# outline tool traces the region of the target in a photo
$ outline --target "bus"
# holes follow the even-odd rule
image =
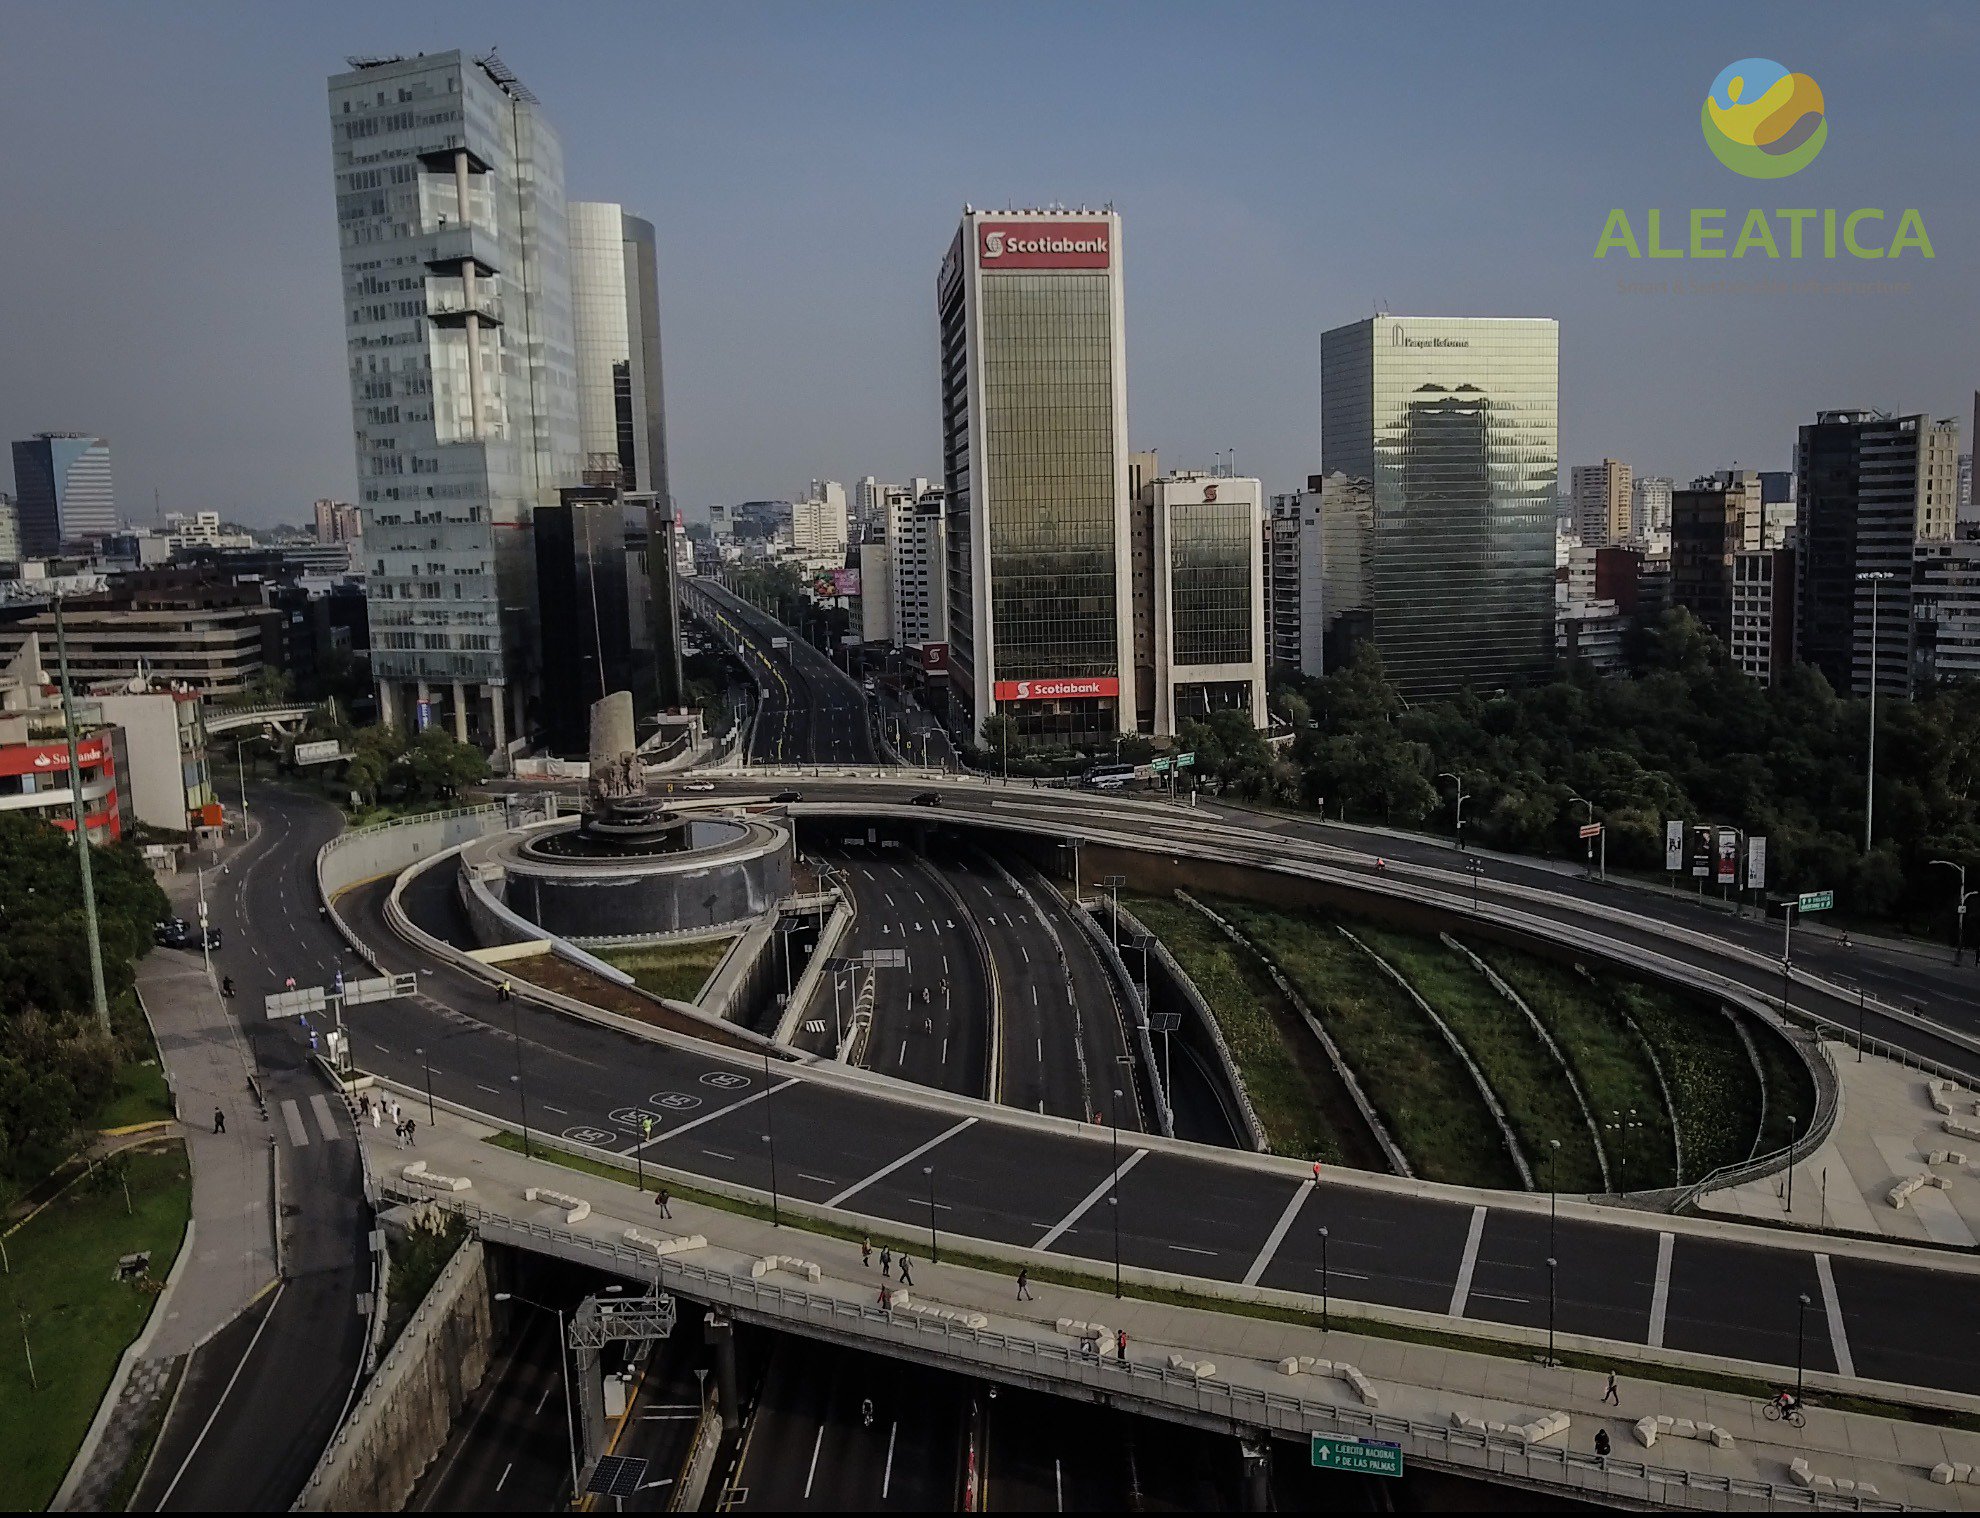
[[[1081,785],[1091,789],[1117,790],[1124,788],[1136,775],[1136,766],[1128,763],[1104,763],[1090,766],[1081,776]]]

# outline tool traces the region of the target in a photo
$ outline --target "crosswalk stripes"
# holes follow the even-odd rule
[[[298,1148],[308,1146],[310,1140],[296,1099],[290,1098],[281,1100],[279,1105],[292,1145]]]
[[[332,1114],[328,1099],[324,1093],[316,1093],[309,1099],[312,1109],[316,1116],[319,1128],[324,1138],[332,1143],[342,1138]]]

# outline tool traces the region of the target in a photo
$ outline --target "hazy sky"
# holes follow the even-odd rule
[[[938,474],[933,279],[962,204],[1114,203],[1124,217],[1131,440],[1174,466],[1206,466],[1226,447],[1271,490],[1294,488],[1317,463],[1317,333],[1371,313],[1548,315],[1560,319],[1563,466],[1612,455],[1680,478],[1730,464],[1785,468],[1797,424],[1819,408],[1868,405],[1969,418],[1980,371],[1980,222],[1973,177],[1980,118],[1980,5],[1777,6],[1052,4],[130,5],[7,1],[0,21],[0,424],[9,438],[54,428],[107,434],[126,514],[212,506],[254,523],[300,518],[312,498],[354,494],[324,82],[348,54],[498,47],[560,127],[572,199],[617,199],[658,227],[673,486],[685,506],[787,494],[808,478]],[[1936,259],[1597,263],[1592,253],[1610,207],[1679,218],[1693,208],[1868,207],[1922,212]],[[1752,55],[1813,75],[1826,95],[1830,139],[1813,167],[1783,183],[1740,179],[1711,158],[1700,135],[1700,105],[1720,68]],[[1908,293],[1625,293],[1619,280],[1763,278],[1908,281]]]

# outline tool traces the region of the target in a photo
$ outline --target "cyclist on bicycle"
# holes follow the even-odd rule
[[[1777,1393],[1773,1400],[1782,1419],[1791,1419],[1801,1406],[1799,1398],[1792,1392],[1784,1389]]]

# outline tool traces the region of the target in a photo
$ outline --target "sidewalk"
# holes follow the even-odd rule
[[[1840,1089],[1840,1111],[1826,1143],[1794,1165],[1791,1214],[1784,1175],[1771,1175],[1700,1197],[1701,1212],[1766,1222],[1789,1222],[1811,1229],[1834,1229],[1901,1240],[1973,1248],[1980,1240],[1980,1138],[1946,1132],[1947,1119],[1980,1130],[1975,1108],[1980,1092],[1949,1092],[1950,1115],[1935,1110],[1927,1075],[1873,1054],[1859,1061],[1850,1046],[1831,1043]],[[1922,1174],[1934,1180],[1910,1191],[1901,1208],[1891,1202],[1892,1189]],[[1965,1156],[1931,1162],[1932,1154]]]
[[[1799,1432],[1762,1421],[1760,1404],[1752,1397],[1625,1379],[1619,1409],[1603,1405],[1604,1375],[1401,1340],[1313,1330],[1280,1322],[1042,1283],[1035,1285],[1036,1303],[1017,1303],[1011,1275],[931,1263],[916,1250],[912,1296],[917,1303],[984,1314],[988,1330],[1068,1345],[1054,1325],[1066,1317],[1126,1330],[1137,1363],[1164,1363],[1172,1355],[1214,1363],[1216,1380],[1236,1386],[1360,1407],[1347,1381],[1324,1375],[1285,1376],[1278,1362],[1296,1354],[1350,1363],[1374,1384],[1382,1413],[1448,1427],[1456,1414],[1517,1426],[1558,1410],[1572,1423],[1545,1443],[1589,1453],[1597,1428],[1606,1430],[1618,1461],[1642,1459],[1703,1475],[1794,1485],[1789,1463],[1801,1457],[1816,1476],[1869,1484],[1881,1500],[1933,1508],[1980,1509],[1980,1486],[1933,1484],[1929,1471],[1939,1461],[1980,1463],[1980,1434],[1815,1407]],[[823,1271],[807,1289],[867,1305],[883,1283],[877,1266],[862,1269],[856,1245],[791,1226],[780,1228],[726,1211],[675,1200],[672,1221],[662,1220],[650,1197],[625,1186],[480,1142],[493,1129],[446,1112],[432,1126],[422,1121],[413,1152],[366,1131],[376,1172],[396,1177],[410,1160],[424,1160],[434,1172],[471,1181],[456,1198],[524,1220],[615,1243],[634,1225],[649,1236],[703,1234],[710,1244],[683,1257],[705,1268],[748,1276],[751,1264],[769,1254],[797,1254]],[[1633,1433],[1636,1419],[1659,1415],[1716,1425],[1733,1436],[1730,1449],[1667,1431],[1649,1451]],[[567,1226],[563,1209],[523,1199],[528,1186],[546,1186],[591,1203],[591,1217]],[[1455,1331],[1479,1333],[1484,1325],[1465,1323]]]

